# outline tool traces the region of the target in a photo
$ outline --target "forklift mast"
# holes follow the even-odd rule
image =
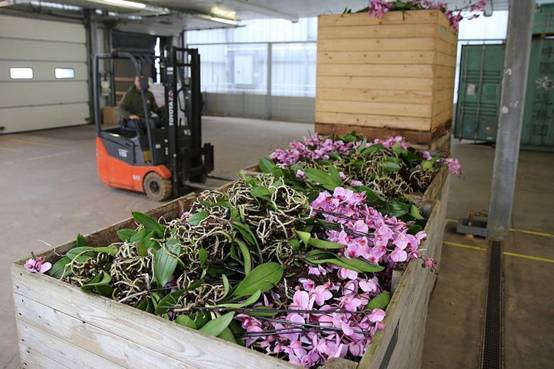
[[[200,81],[200,57],[198,49],[172,47],[169,51],[164,69],[166,110],[167,114],[168,150],[169,166],[172,172],[173,189],[175,196],[182,192],[189,182],[205,182],[208,173],[214,169],[213,154],[213,146],[208,143],[202,146],[202,119],[201,115],[202,99]],[[185,116],[185,121],[180,120],[179,112],[183,112]]]

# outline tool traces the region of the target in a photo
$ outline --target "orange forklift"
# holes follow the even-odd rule
[[[97,54],[94,59],[94,71],[95,79],[93,103],[97,136],[96,141],[96,155],[98,175],[107,186],[145,193],[151,200],[162,201],[172,196],[180,196],[195,188],[210,188],[203,184],[214,167],[214,148],[209,142],[202,145],[201,120],[202,99],[200,85],[200,56],[197,49],[172,47],[163,51],[160,56],[140,51],[114,51],[109,54]],[[116,60],[128,60],[139,78],[142,87],[140,91],[144,113],[144,118],[130,125],[125,118],[119,120],[119,126],[104,128],[101,121],[100,90],[107,91],[115,102],[115,80],[114,65]],[[160,67],[165,103],[158,115],[151,111],[144,92],[148,85],[147,72],[151,71],[157,61]],[[107,68],[101,76],[99,71],[100,64]]]

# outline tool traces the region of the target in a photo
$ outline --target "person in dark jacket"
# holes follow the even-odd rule
[[[119,105],[119,109],[122,117],[129,120],[140,120],[144,119],[144,109],[141,94],[141,80],[138,75],[134,80],[134,84],[127,91],[124,97]],[[156,102],[153,93],[146,88],[145,88],[143,92],[150,111],[159,115],[161,111]]]

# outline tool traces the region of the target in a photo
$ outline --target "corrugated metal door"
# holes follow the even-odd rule
[[[554,148],[554,40],[550,39],[537,39],[533,41],[529,69],[522,134],[521,141],[522,145],[534,147],[547,147]]]
[[[86,33],[83,24],[70,23],[0,15],[0,127],[4,127],[3,133],[15,132],[84,124],[89,115],[88,79],[87,64]]]
[[[462,48],[460,74],[460,83],[459,87],[455,128],[455,136],[459,138],[477,139],[491,141],[496,139],[498,112],[500,99],[504,54],[504,45],[464,45]]]

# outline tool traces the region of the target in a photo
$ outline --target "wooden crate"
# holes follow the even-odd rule
[[[256,369],[292,369],[297,367],[278,359],[181,326],[153,315],[98,295],[88,294],[75,287],[43,274],[29,273],[23,267],[24,259],[12,265],[13,292],[18,332],[21,364],[25,368],[60,369],[114,369],[118,368],[151,369],[155,368],[172,369],[182,368],[209,369],[251,368]],[[428,302],[435,278],[434,274],[421,268],[420,261],[410,263],[401,276],[388,308],[384,331],[377,334],[360,364],[344,360],[329,361],[326,368],[350,368],[379,369],[388,361],[388,368],[419,368],[420,364]],[[447,174],[441,173],[426,196],[434,202],[432,214],[425,229],[430,236],[422,246],[439,261],[446,213],[447,187]],[[86,236],[87,243],[94,245],[106,245],[117,240],[116,230],[134,225],[131,218]],[[149,212],[154,217],[174,218],[191,205],[196,195],[189,195]],[[75,242],[68,242],[42,254],[48,261],[72,248]]]
[[[411,140],[416,143],[426,143],[445,132],[444,127],[451,120],[457,47],[457,32],[450,26],[446,17],[438,10],[420,10],[403,12],[388,12],[383,18],[369,17],[367,13],[319,16],[318,29],[316,112],[316,131],[327,133],[334,127],[346,126],[348,131],[355,129],[372,137],[391,135],[387,130],[406,136],[404,130],[413,135],[419,133],[416,139]]]

